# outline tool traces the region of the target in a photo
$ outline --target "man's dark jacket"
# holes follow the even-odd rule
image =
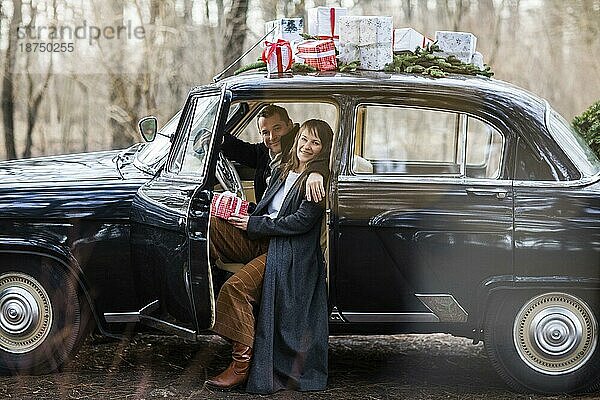
[[[271,168],[268,166],[271,161],[268,149],[263,142],[252,144],[237,138],[229,134],[225,134],[222,147],[223,154],[229,159],[237,162],[245,166],[255,169],[254,184],[255,197],[257,204],[262,198],[267,186],[267,179],[271,174]],[[295,123],[292,129],[287,135],[281,137],[282,162],[285,162],[289,157],[289,151],[293,147],[294,139],[299,129],[299,125]],[[327,180],[329,174],[328,165],[309,165],[309,172],[318,172]]]

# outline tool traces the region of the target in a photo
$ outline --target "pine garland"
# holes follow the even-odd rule
[[[234,72],[234,76],[251,70],[266,71],[266,63],[261,60],[256,62],[243,66]],[[318,70],[310,65],[299,63],[293,63],[291,69],[292,73],[308,73],[315,72]]]
[[[266,71],[266,64],[264,61],[260,60],[253,63],[243,66],[236,70],[235,70],[233,74],[236,75],[243,73],[248,71],[257,69],[258,70],[265,69]]]
[[[461,61],[453,55],[446,57],[434,54],[441,51],[436,42],[424,48],[417,47],[414,52],[408,51],[394,56],[393,62],[387,65],[384,70],[387,72],[398,73],[417,73],[434,77],[445,77],[449,73],[468,75],[479,75],[490,77],[494,75],[489,65],[484,65],[484,69],[480,69],[473,64],[468,64]],[[247,71],[253,70],[266,71],[266,64],[263,60],[258,61],[242,67],[235,71],[233,75],[237,75]],[[294,73],[309,73],[318,71],[317,69],[307,64],[293,63],[291,70]],[[338,62],[338,72],[350,72],[355,71],[360,65],[360,61],[353,61],[349,63]],[[307,37],[310,35],[302,34]]]
[[[386,65],[385,72],[408,73],[418,73],[435,77],[444,77],[449,73],[468,75],[482,75],[488,77],[495,75],[491,70],[490,66],[486,65],[481,70],[473,64],[468,64],[461,61],[453,55],[446,57],[434,54],[441,51],[438,44],[434,43],[424,48],[417,47],[414,52],[406,52],[399,55],[395,55],[392,63]]]

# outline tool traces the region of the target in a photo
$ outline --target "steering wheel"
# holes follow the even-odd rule
[[[216,177],[222,188],[235,194],[242,199],[246,199],[241,180],[232,162],[225,157],[222,152],[219,151],[216,168]]]

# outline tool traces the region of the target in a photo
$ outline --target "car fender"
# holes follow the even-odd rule
[[[90,295],[89,286],[86,281],[85,276],[78,262],[67,246],[36,238],[20,238],[14,237],[10,238],[2,237],[0,240],[0,256],[20,255],[18,256],[28,255],[50,259],[54,261],[76,278],[78,287],[84,295],[97,326],[104,335],[113,336],[105,331],[103,327],[103,320],[98,316],[94,301]],[[4,272],[0,264],[0,275]]]
[[[477,291],[477,300],[474,307],[473,314],[473,321],[475,328],[473,329],[474,341],[477,342],[483,337],[483,328],[490,299],[495,294],[504,291],[538,291],[542,290],[549,291],[570,291],[574,290],[582,292],[600,291],[600,279],[596,278],[590,278],[563,276],[547,276],[529,277],[510,275],[492,276],[481,283]]]

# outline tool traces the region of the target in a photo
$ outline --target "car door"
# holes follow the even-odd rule
[[[209,87],[190,94],[182,115],[166,165],[153,179],[139,189],[133,203],[131,240],[133,262],[136,273],[140,311],[140,321],[161,329],[193,338],[198,330],[211,328],[214,317],[214,302],[208,254],[207,236],[217,151],[216,143],[221,139],[229,104],[229,97],[224,88]]]
[[[335,210],[336,270],[335,294],[337,308],[347,322],[465,322],[472,305],[472,295],[483,279],[495,275],[512,274],[513,197],[507,157],[511,153],[512,139],[492,125],[462,111],[424,107],[421,100],[418,105],[374,103],[365,101],[356,105],[352,138],[348,142],[348,166],[337,178],[337,206]]]

